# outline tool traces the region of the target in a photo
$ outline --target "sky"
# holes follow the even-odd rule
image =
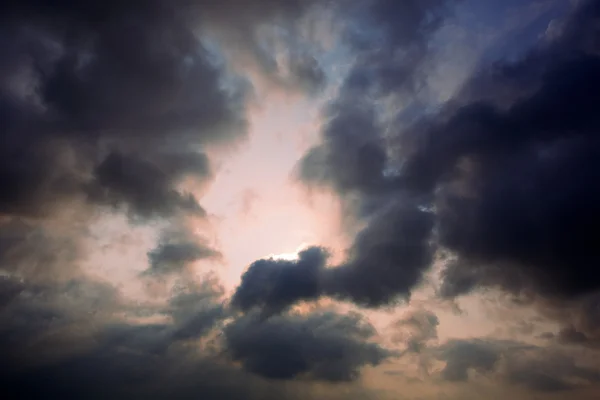
[[[13,0],[0,4],[0,397],[4,399],[105,399],[342,400],[598,399],[600,392],[600,264],[595,231],[600,222],[600,117],[600,0],[130,0]]]

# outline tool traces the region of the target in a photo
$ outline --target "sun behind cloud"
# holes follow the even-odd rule
[[[313,0],[59,1],[19,0],[0,4],[0,399],[329,399],[596,399],[600,397],[600,274],[595,227],[600,223],[600,145],[597,106],[600,102],[600,0],[535,0]]]

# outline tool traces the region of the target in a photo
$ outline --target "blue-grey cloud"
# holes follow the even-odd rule
[[[224,332],[228,349],[233,359],[241,362],[246,370],[271,379],[283,379],[302,378],[338,382],[349,381],[357,379],[363,366],[380,364],[392,354],[379,345],[367,341],[375,335],[374,328],[357,315],[342,315],[331,312],[314,312],[307,315],[286,314],[275,316],[265,320],[255,313],[248,314],[239,318],[225,327]]]

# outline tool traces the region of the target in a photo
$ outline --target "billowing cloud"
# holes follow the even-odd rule
[[[274,381],[298,378],[336,382],[344,382],[357,379],[363,366],[381,364],[391,353],[372,341],[376,333],[372,326],[357,314],[342,314],[316,311],[306,315],[288,314],[264,320],[252,315],[241,315],[226,323],[231,316],[223,302],[223,290],[214,278],[208,277],[200,283],[183,282],[176,287],[166,307],[153,306],[146,310],[127,301],[112,286],[90,281],[72,281],[62,286],[28,286],[16,281],[3,280],[0,336],[4,358],[0,366],[0,383],[4,393],[17,398],[37,398],[42,395],[63,396],[68,399],[90,395],[93,399],[108,396],[116,398],[140,398],[151,394],[157,398],[187,398],[207,393],[224,398],[265,398],[261,391],[269,388],[270,396],[293,396]],[[143,312],[158,313],[171,318],[158,322],[135,322],[122,317],[123,313],[131,317]],[[218,335],[200,346],[216,328],[222,331],[223,336]],[[244,372],[233,365],[232,360],[241,362]],[[310,395],[309,389],[300,392]],[[98,310],[91,315],[88,310]]]
[[[549,395],[560,399],[592,393],[600,384],[599,274],[595,227],[599,225],[600,119],[595,113],[600,91],[599,0],[574,1],[566,15],[550,15],[560,1],[536,2],[528,11],[543,17],[522,28],[523,43],[490,49],[456,92],[433,97],[446,33],[463,31],[467,38],[496,17],[499,3],[467,0],[11,1],[0,4],[0,395],[8,398],[311,399],[452,396],[456,388],[477,388],[470,396],[488,397]],[[316,140],[270,161],[266,149],[265,169],[274,168],[286,156],[297,184],[335,195],[340,203],[348,248],[334,250],[316,244],[299,252],[296,259],[264,258],[250,263],[237,288],[223,287],[219,279],[242,265],[231,266],[214,228],[222,215],[213,215],[202,199],[220,173],[230,173],[226,159],[238,150],[251,131],[253,151],[271,148],[262,132],[252,132],[255,117],[249,111],[265,111],[255,126],[274,127],[286,141],[286,120],[277,114],[273,121],[262,101],[272,96],[294,110],[294,118],[322,111],[306,125],[318,126]],[[512,306],[537,317],[530,321],[520,314],[502,327],[470,293],[518,300]],[[391,393],[370,390],[387,386],[384,364],[407,377],[414,371],[427,387],[422,392],[396,387]],[[451,316],[437,305],[451,299],[475,313]],[[241,187],[256,187],[255,201],[271,200],[270,186],[241,181]],[[234,260],[258,258],[242,236]],[[469,330],[477,317],[486,320],[479,338]],[[116,229],[133,239],[112,248]],[[205,264],[224,268],[206,273]]]
[[[64,277],[68,277],[70,273],[78,270],[78,264],[85,256],[85,248],[75,235],[85,233],[84,231],[76,228],[72,231],[63,232],[50,226],[40,225],[17,218],[9,218],[0,222],[0,269],[7,274],[34,280],[58,279]]]
[[[598,289],[598,276],[594,271],[597,257],[593,237],[586,227],[595,225],[598,217],[595,211],[597,192],[593,183],[598,169],[593,165],[599,145],[595,134],[598,127],[593,105],[598,75],[596,65],[599,61],[590,40],[599,9],[596,2],[586,2],[570,18],[561,37],[531,54],[510,69],[512,74],[531,70],[528,64],[533,63],[538,69],[537,90],[520,97],[507,109],[501,109],[489,102],[477,102],[463,106],[445,121],[436,123],[436,127],[422,133],[416,151],[408,158],[406,172],[416,182],[437,183],[441,188],[437,204],[440,243],[456,253],[458,257],[445,272],[442,291],[448,294],[458,294],[480,286],[499,286],[515,293],[532,291],[548,296],[575,297]]]
[[[303,280],[311,280],[309,292],[295,293],[293,289],[297,283],[278,278],[281,272],[272,272],[270,281],[260,269],[262,264],[268,264],[271,271],[273,263],[265,260],[253,264],[244,278],[237,295],[244,298],[244,293],[261,293],[253,296],[262,298],[256,305],[271,296],[265,293],[285,293],[287,304],[297,300],[304,300],[327,296],[351,301],[368,306],[377,306],[408,298],[413,287],[420,283],[422,275],[434,259],[431,244],[434,219],[432,214],[420,207],[416,199],[406,196],[394,178],[385,175],[390,159],[385,147],[386,120],[382,119],[381,108],[368,98],[376,98],[382,101],[392,92],[413,93],[419,72],[419,65],[426,53],[426,44],[448,13],[450,3],[442,1],[396,3],[388,1],[359,2],[347,12],[354,24],[348,24],[348,32],[344,35],[357,57],[341,87],[339,95],[325,109],[326,122],[322,132],[322,143],[310,149],[300,161],[297,170],[298,178],[307,184],[331,188],[343,198],[349,209],[358,210],[358,214],[366,218],[367,225],[357,236],[349,251],[347,262],[335,268],[325,269],[318,265],[304,263],[286,269],[281,274],[291,274],[301,268],[306,269]]]
[[[180,209],[200,211],[192,195],[178,192],[176,185],[181,178],[206,175],[207,163],[201,147],[207,143],[233,139],[243,132],[243,97],[235,97],[221,87],[224,75],[194,32],[199,17],[191,1],[176,5],[169,2],[155,1],[124,5],[117,2],[94,2],[83,5],[67,2],[52,7],[33,1],[3,6],[2,50],[5,54],[1,78],[2,113],[6,121],[2,128],[3,146],[1,174],[3,183],[2,212],[35,215],[49,211],[47,207],[79,194],[92,202],[127,206],[132,213],[146,215]]]
[[[112,152],[94,169],[94,179],[88,190],[88,198],[98,203],[110,205],[118,209],[121,205],[126,204],[128,213],[144,217],[163,216],[172,216],[179,211],[183,211],[203,217],[206,213],[192,194],[183,192],[177,189],[177,185],[186,177],[196,177],[201,182],[210,177],[207,157],[201,153],[187,153],[162,154],[154,155],[152,160],[147,160],[134,155],[127,155],[117,152]]]
[[[215,249],[203,238],[188,232],[182,232],[176,233],[166,232],[157,247],[148,253],[149,268],[145,273],[152,274],[168,274],[174,272],[180,272],[193,262],[204,260],[218,259],[222,257],[221,253]]]
[[[447,344],[440,355],[440,359],[446,362],[446,365],[442,371],[442,375],[445,380],[452,381],[467,381],[469,369],[484,373],[493,371],[500,357],[497,350],[485,343],[481,343],[478,341],[455,341]]]
[[[337,266],[326,268],[327,253],[323,249],[315,247],[300,252],[298,261],[283,261],[270,259],[260,260],[251,265],[242,277],[242,281],[233,298],[233,305],[245,310],[255,307],[260,307],[267,311],[274,312],[279,311],[301,300],[313,300],[326,296],[341,300],[348,300],[367,307],[376,307],[410,297],[410,290],[421,281],[422,274],[432,261],[433,254],[429,240],[433,221],[432,214],[413,206],[392,204],[388,209],[373,217],[366,228],[359,233],[349,252],[346,262]]]
[[[354,380],[358,378],[361,367],[369,365],[376,366],[392,354],[377,344],[366,342],[375,335],[374,328],[355,314],[341,315],[331,312],[315,312],[307,315],[286,314],[277,316],[264,320],[253,314],[243,316],[226,326],[224,332],[228,350],[234,360],[240,361],[246,370],[273,379],[291,379],[295,377],[336,382]]]
[[[320,276],[324,273],[324,269],[327,259],[327,254],[322,248],[310,248],[300,252],[297,260],[292,261],[272,259],[265,259],[254,262],[242,276],[242,280],[232,299],[232,305],[243,311],[247,311],[254,307],[260,307],[271,312],[279,312],[292,305],[299,300],[315,300],[321,293],[320,285],[322,280]]]
[[[323,143],[309,150],[298,166],[299,177],[307,183],[333,188],[367,226],[357,235],[345,267],[326,271],[337,278],[321,284],[321,294],[343,297],[364,305],[381,305],[399,298],[407,298],[434,259],[435,248],[450,250],[452,255],[443,273],[442,296],[453,297],[480,287],[500,287],[516,294],[571,298],[600,289],[595,267],[596,253],[594,236],[586,227],[597,225],[597,192],[595,188],[598,141],[595,134],[598,120],[594,110],[599,60],[593,38],[599,10],[597,1],[581,2],[565,22],[561,35],[539,45],[516,62],[498,61],[492,72],[477,72],[472,81],[492,80],[501,101],[495,103],[493,93],[477,97],[475,85],[467,81],[464,91],[434,113],[424,114],[399,133],[390,135],[390,122],[380,115],[377,95],[369,91],[376,86],[368,79],[356,81],[351,72],[338,97],[329,107],[331,115],[323,130]],[[426,11],[421,19],[414,17],[411,44],[434,31],[436,18]],[[514,92],[515,83],[527,78],[532,83],[526,90]],[[403,207],[401,212],[388,213],[394,204],[416,203],[415,208]],[[433,2],[431,14],[443,9],[442,3]],[[507,106],[506,92],[515,93]],[[392,119],[396,124],[401,115]]]
[[[391,327],[395,332],[392,338],[394,342],[398,342],[406,344],[406,352],[420,353],[423,347],[430,341],[438,338],[437,330],[439,323],[439,318],[433,312],[422,309],[418,309],[408,313],[393,323]]]
[[[452,382],[464,382],[469,380],[473,373],[479,373],[509,384],[526,388],[539,393],[562,392],[598,383],[600,377],[598,369],[589,364],[579,365],[570,354],[552,349],[547,349],[522,343],[487,339],[472,339],[451,341],[435,349],[438,359],[446,363],[441,375],[444,380]]]

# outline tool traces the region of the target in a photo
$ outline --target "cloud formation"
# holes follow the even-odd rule
[[[39,398],[42,394],[73,399],[88,396],[95,398],[142,398],[151,394],[155,398],[191,398],[205,393],[222,398],[279,398],[293,395],[275,385],[277,380],[292,380],[298,377],[335,383],[356,380],[363,366],[380,364],[392,354],[372,340],[376,333],[373,327],[358,314],[341,314],[331,311],[315,311],[305,315],[288,314],[265,320],[253,315],[236,316],[231,314],[224,303],[223,290],[214,278],[207,277],[201,284],[184,283],[175,288],[166,307],[151,307],[145,310],[123,298],[115,288],[100,282],[72,281],[62,286],[31,286],[7,278],[2,280],[3,307],[0,313],[0,342],[4,357],[0,367],[0,383],[4,393],[15,398]],[[132,316],[158,312],[171,318],[163,322],[131,322],[120,315]],[[241,362],[243,372],[231,364],[232,360]],[[222,330],[223,337],[212,334]],[[270,395],[260,394],[268,388]],[[199,348],[198,341],[206,341]],[[300,393],[310,394],[309,389]]]
[[[600,377],[598,370],[592,367],[579,365],[571,355],[522,343],[480,339],[473,340],[457,340],[449,342],[434,350],[437,354],[438,359],[446,361],[446,365],[441,372],[443,380],[455,382],[464,382],[469,380],[473,372],[489,375],[497,374],[500,380],[504,380],[510,384],[527,388],[535,392],[542,393],[561,392],[572,390],[581,385],[585,386],[597,382]]]
[[[357,314],[341,315],[332,312],[315,312],[308,315],[285,314],[264,320],[252,313],[239,318],[224,329],[228,350],[234,360],[240,361],[246,370],[271,379],[289,379],[299,377],[310,379],[336,382],[356,380],[359,375],[359,368],[368,365],[376,366],[384,361],[391,353],[375,343],[366,342],[375,335],[375,329]]]
[[[395,342],[406,344],[406,352],[420,353],[422,349],[426,346],[429,341],[437,339],[438,337],[437,329],[439,324],[439,319],[436,314],[430,311],[422,309],[418,309],[408,313],[393,323],[390,327],[396,332],[392,339]]]
[[[183,177],[205,177],[209,168],[201,147],[207,143],[233,139],[243,133],[243,92],[229,93],[220,86],[226,75],[211,60],[211,56],[194,32],[198,16],[190,2],[178,5],[162,1],[138,2],[126,5],[115,2],[93,2],[84,5],[66,1],[51,7],[35,1],[21,3],[11,2],[3,7],[2,41],[5,54],[1,79],[3,129],[2,182],[3,189],[2,212],[33,216],[49,212],[48,207],[78,196],[93,203],[127,207],[132,214],[146,216],[183,210],[201,211],[192,195],[179,192],[176,185]]]
[[[433,255],[429,241],[433,220],[431,213],[412,206],[392,204],[388,209],[373,217],[368,226],[358,234],[349,252],[346,262],[340,265],[326,268],[327,254],[322,248],[313,247],[299,253],[299,261],[282,261],[271,259],[259,260],[252,264],[242,276],[242,281],[233,298],[233,304],[243,310],[259,307],[270,313],[280,311],[302,300],[315,300],[324,296],[351,301],[367,307],[375,307],[390,303],[401,298],[409,299],[410,291],[421,279],[423,271],[430,265]],[[402,266],[400,272],[396,266]]]
[[[593,165],[598,145],[595,133],[598,128],[593,108],[597,75],[597,54],[590,40],[599,9],[596,2],[584,2],[565,24],[562,36],[543,46],[508,68],[517,80],[519,71],[536,71],[536,90],[516,99],[508,109],[500,109],[491,102],[477,102],[461,106],[453,115],[433,128],[419,135],[422,139],[406,165],[407,174],[417,181],[425,174],[443,186],[437,202],[440,243],[457,254],[459,258],[445,271],[442,292],[451,295],[463,293],[479,286],[499,286],[514,293],[533,291],[544,296],[572,298],[598,289],[598,276],[594,271],[596,253],[587,227],[594,225],[597,218],[595,211],[597,192],[593,183],[597,168]]]
[[[409,298],[412,288],[421,282],[423,272],[432,264],[434,251],[431,245],[434,216],[420,205],[419,199],[406,192],[396,178],[386,175],[389,159],[386,148],[386,131],[390,124],[381,114],[381,109],[372,98],[382,101],[393,92],[401,96],[414,92],[421,72],[420,67],[426,56],[426,44],[451,10],[451,2],[439,1],[416,2],[411,1],[399,3],[383,0],[359,3],[347,12],[355,18],[345,34],[349,46],[356,51],[356,59],[343,83],[338,95],[324,110],[326,122],[322,132],[322,143],[308,151],[298,164],[297,175],[302,182],[319,187],[328,187],[340,195],[349,210],[353,210],[366,219],[366,227],[358,233],[349,251],[347,261],[338,267],[317,272],[323,266],[309,265],[303,275],[305,280],[312,279],[310,292],[296,293],[296,300],[304,300],[327,296],[352,301],[365,306],[378,306]],[[237,296],[244,297],[244,292],[254,293],[263,292],[259,297],[269,297],[268,292],[285,293],[287,303],[293,302],[295,281],[275,278],[279,273],[274,271],[272,282],[265,282],[267,278],[259,270],[263,264],[272,264],[263,259],[252,265],[244,278]],[[286,274],[304,267],[307,263],[292,268],[286,268]]]
[[[560,34],[542,42],[516,61],[499,61],[489,70],[482,67],[465,85],[465,89],[435,112],[418,115],[398,133],[388,131],[405,119],[401,112],[390,120],[379,114],[382,100],[372,89],[377,86],[369,80],[356,80],[352,69],[338,96],[327,109],[331,114],[322,132],[322,144],[309,150],[298,166],[299,176],[304,183],[333,189],[367,226],[357,235],[345,267],[326,271],[338,277],[330,282],[324,277],[320,295],[345,298],[362,305],[382,305],[408,296],[432,263],[436,250],[449,251],[451,256],[442,274],[441,296],[454,297],[481,287],[498,287],[519,295],[572,299],[599,289],[594,235],[587,228],[597,224],[596,205],[598,198],[595,182],[598,141],[595,134],[598,121],[594,110],[599,60],[594,36],[599,10],[597,1],[584,1],[566,18]],[[427,11],[412,19],[410,44],[426,39],[436,26]],[[477,94],[477,86],[486,81],[498,93]],[[442,3],[432,2],[430,11],[436,15],[445,8]],[[526,90],[514,90],[524,79],[529,83]],[[397,211],[396,204],[416,204]]]
[[[486,26],[501,2],[437,0],[309,0],[57,1],[23,0],[0,4],[0,354],[0,395],[9,398],[307,399],[427,397],[452,396],[457,388],[479,388],[466,396],[585,396],[600,387],[600,368],[596,360],[600,341],[598,258],[594,230],[600,221],[598,181],[600,177],[597,104],[600,91],[599,0],[573,1],[568,14],[548,16],[559,0],[531,6],[539,17],[519,33],[525,39],[513,49],[492,48],[447,102],[432,96],[431,76],[442,70],[440,48],[448,44],[447,31],[462,30],[467,37],[479,30],[467,13]],[[223,287],[221,278],[242,265],[207,273],[199,267],[228,264],[229,258],[212,231],[219,221],[202,199],[220,173],[231,173],[225,162],[252,133],[254,148],[270,147],[251,124],[271,92],[287,106],[302,98],[302,116],[320,108],[316,139],[297,157],[292,175],[298,185],[327,192],[339,199],[349,245],[335,263],[330,250],[318,244],[304,249],[295,259],[259,258],[240,237],[240,259],[254,254],[237,288]],[[537,316],[522,329],[504,329],[478,300],[495,291]],[[412,391],[412,386],[381,390],[388,382],[380,367],[392,365],[402,375],[415,366],[427,388]],[[116,230],[133,243],[118,243],[135,254],[111,253],[101,238]],[[462,302],[474,315],[449,316],[439,303]],[[472,330],[488,334],[477,338],[470,328],[477,317],[486,323]],[[259,203],[273,193],[256,189]],[[393,306],[408,306],[399,317]],[[143,284],[160,286],[160,290],[144,290]]]

